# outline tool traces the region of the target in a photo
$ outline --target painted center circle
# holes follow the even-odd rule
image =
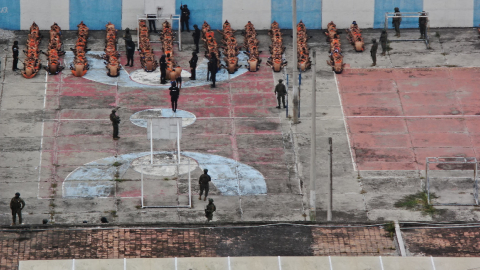
[[[153,165],[151,159],[151,155],[143,156],[136,159],[132,162],[132,168],[136,171],[148,175],[153,175],[163,177],[169,177],[186,174],[193,171],[198,167],[198,163],[193,159],[189,157],[180,155],[180,162],[181,163],[177,164],[177,155],[171,154],[154,154],[153,157]]]
[[[181,110],[178,109],[175,113],[171,109],[161,108],[163,109],[157,108],[159,109],[149,109],[141,111],[135,113],[130,117],[130,121],[135,125],[140,127],[147,128],[147,118],[153,118],[158,117],[156,118],[167,117],[182,117],[182,127],[188,126],[192,124],[196,121],[196,117],[194,114],[187,111]]]
[[[142,69],[135,70],[134,72],[130,73],[130,79],[138,83],[154,86],[160,86],[168,88],[171,85],[167,84],[160,84],[160,70],[158,67],[155,71],[151,72],[147,72]],[[191,75],[191,73],[185,70],[182,70],[181,75],[183,81],[187,81],[190,79],[188,79]]]

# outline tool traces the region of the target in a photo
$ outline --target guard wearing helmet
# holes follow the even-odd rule
[[[120,117],[115,115],[116,111],[117,110],[113,109],[111,114],[110,115],[110,119],[112,123],[113,129],[113,139],[115,140],[117,140],[121,137],[118,137],[119,129]]]
[[[419,17],[419,25],[420,33],[421,35],[419,39],[426,39],[426,31],[428,19],[425,11],[422,11],[421,16],[426,16],[424,17]]]
[[[400,37],[400,25],[402,20],[400,11],[398,7],[395,7],[394,12],[395,10],[395,14],[392,20],[393,27],[395,28],[397,38],[398,37]]]
[[[282,100],[283,106],[283,108],[286,108],[285,101],[285,96],[287,93],[285,85],[281,82],[283,82],[283,79],[279,79],[278,83],[275,88],[274,92],[277,96],[277,99],[278,105],[276,108],[280,109],[280,103]]]
[[[209,182],[211,181],[211,177],[208,174],[208,169],[204,169],[204,174],[202,174],[199,178],[200,191],[199,200],[201,200],[202,195],[205,190],[205,195],[204,200],[205,202],[208,195],[209,189]]]
[[[372,43],[373,43],[370,51],[372,60],[373,61],[372,66],[375,66],[376,64],[376,55],[378,47],[378,42],[377,44],[376,39],[372,39]]]
[[[207,218],[207,222],[210,222],[213,218],[213,212],[217,211],[216,210],[216,207],[213,202],[215,201],[211,198],[209,200],[209,204],[206,206],[205,211],[205,215]]]
[[[20,197],[20,193],[17,192],[13,198],[12,198],[10,203],[10,207],[12,211],[12,226],[15,225],[16,225],[16,217],[18,214],[19,220],[19,224],[23,224],[21,210],[25,207],[25,203],[23,199],[21,198]]]

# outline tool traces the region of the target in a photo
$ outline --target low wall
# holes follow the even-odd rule
[[[190,26],[199,25],[206,21],[215,29],[220,29],[224,20],[229,20],[235,29],[241,29],[250,19],[257,29],[268,29],[273,21],[277,21],[282,29],[292,29],[292,0],[174,0],[64,0],[60,1],[48,0],[0,0],[0,28],[12,30],[27,30],[34,20],[42,30],[48,29],[56,21],[63,29],[68,30],[76,29],[76,25],[82,20],[93,30],[103,30],[109,21],[115,24],[118,29],[133,28],[137,26],[137,15],[141,15],[159,7],[157,15],[165,17],[174,14],[180,14],[180,4],[187,4],[191,12]],[[480,0],[361,0],[297,0],[297,21],[303,20],[309,29],[316,29],[325,28],[329,21],[334,21],[339,28],[347,28],[354,19],[361,28],[383,28],[385,12],[393,12],[394,7],[399,7],[401,12],[418,12],[424,10],[430,12],[430,27],[471,27],[480,25]],[[402,27],[407,28],[418,27],[418,19],[412,18],[403,18]]]

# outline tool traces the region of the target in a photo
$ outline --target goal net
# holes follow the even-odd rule
[[[466,206],[479,205],[478,196],[478,184],[477,173],[478,165],[476,157],[426,157],[426,189],[428,197],[428,203],[432,205],[449,205]],[[435,198],[436,203],[431,202]]]
[[[414,37],[401,38],[389,39],[389,42],[406,41],[420,41],[425,42],[427,48],[430,48],[429,41],[429,12],[400,12],[402,20],[401,25],[407,25],[413,27],[411,28],[419,27],[418,22],[418,18],[427,18],[427,23],[424,38],[412,38]],[[393,28],[392,20],[395,16],[395,12],[385,12],[385,23],[384,28],[388,33],[388,30]]]

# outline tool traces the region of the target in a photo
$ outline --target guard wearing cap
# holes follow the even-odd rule
[[[402,20],[400,11],[398,7],[395,7],[394,12],[395,10],[395,14],[392,20],[392,24],[395,29],[397,38],[398,37],[400,37],[400,25]]]
[[[204,169],[204,174],[202,174],[199,178],[200,191],[199,200],[201,200],[202,195],[205,190],[205,194],[204,201],[205,201],[208,195],[209,189],[209,182],[211,181],[211,177],[208,174],[208,169]],[[214,201],[211,199],[210,199],[210,200]]]
[[[19,219],[19,224],[23,224],[21,210],[25,207],[25,203],[23,199],[21,198],[20,197],[20,193],[17,192],[13,198],[12,198],[10,203],[10,207],[12,211],[12,226],[15,225],[16,225],[16,215],[18,215]]]
[[[181,19],[180,17],[181,25],[181,31],[182,33],[185,29],[186,28],[188,33],[189,31],[190,33],[189,26],[189,22],[190,12],[186,4],[182,6],[184,7],[180,6],[181,14]]]
[[[276,108],[280,109],[280,102],[281,100],[283,104],[283,108],[286,108],[285,103],[285,96],[287,92],[286,89],[285,85],[281,82],[283,82],[283,79],[279,79],[279,83],[276,86],[274,92],[277,96],[277,99],[278,105]]]
[[[175,112],[176,112],[178,99],[179,97],[180,90],[177,86],[176,82],[174,81],[171,82],[171,87],[169,88],[170,92],[171,101],[172,111]]]
[[[422,11],[421,16],[425,16],[426,17],[419,17],[419,25],[420,33],[421,35],[419,39],[425,39],[426,37],[426,30],[428,19],[426,16],[426,13],[425,11]]]
[[[376,39],[372,39],[372,43],[373,43],[370,51],[372,59],[373,62],[371,66],[376,66],[376,55],[378,47],[378,42],[377,44]]]
[[[193,51],[195,52],[192,52],[192,57],[190,61],[189,62],[191,70],[191,77],[188,77],[192,80],[196,80],[196,70],[198,59],[197,52]]]
[[[116,111],[117,110],[113,109],[111,114],[110,115],[110,119],[112,123],[113,129],[113,139],[115,140],[117,140],[121,137],[118,137],[119,129],[120,117],[116,115]]]
[[[205,215],[207,218],[207,222],[210,222],[213,218],[213,212],[217,211],[216,210],[216,207],[213,202],[215,201],[211,198],[209,200],[209,204],[206,206],[205,211]]]

